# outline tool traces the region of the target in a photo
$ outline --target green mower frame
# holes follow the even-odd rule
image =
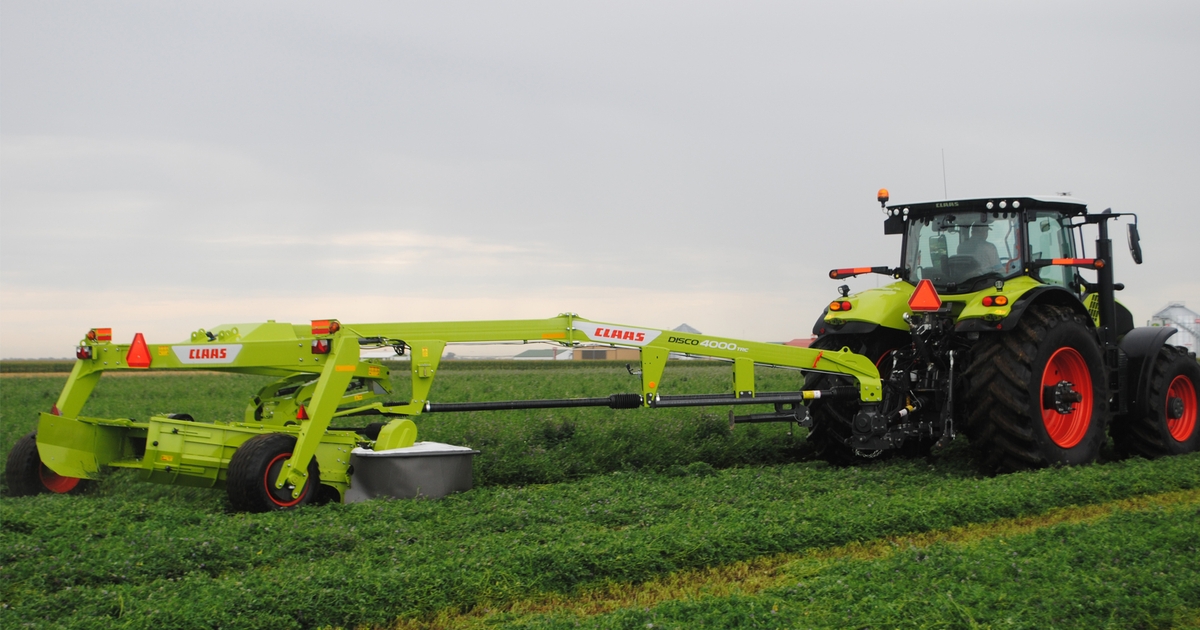
[[[318,320],[307,326],[276,322],[229,325],[194,332],[185,343],[152,344],[138,332],[130,344],[113,344],[111,329],[91,329],[77,348],[78,359],[52,411],[40,413],[35,447],[43,468],[39,474],[45,489],[62,492],[75,488],[74,480],[97,478],[104,467],[138,469],[146,482],[227,488],[235,507],[254,511],[292,507],[320,497],[341,500],[350,484],[350,451],[358,445],[378,451],[412,446],[418,432],[412,418],[430,412],[559,407],[605,406],[617,409],[689,406],[774,404],[775,413],[741,417],[734,421],[805,420],[804,402],[822,397],[853,397],[868,411],[881,399],[880,375],[871,361],[848,350],[818,350],[586,320],[571,313],[550,319],[378,324],[343,324],[336,320]],[[597,344],[640,349],[641,391],[602,398],[440,403],[429,400],[429,393],[448,342],[545,342],[570,346]],[[108,371],[203,370],[274,376],[279,379],[257,392],[240,423],[201,422],[182,414],[155,415],[145,420],[88,417],[79,415],[101,376]],[[662,396],[657,393],[671,352],[731,361],[733,374],[731,392],[705,396]],[[858,386],[790,392],[755,392],[754,365],[794,368],[844,375]],[[380,360],[360,358],[360,347],[390,347],[410,357],[412,394],[408,401],[390,402],[390,370]],[[259,453],[255,464],[238,465],[239,452],[263,451],[246,446],[281,434],[291,439],[274,438],[273,452]],[[336,428],[356,421],[380,420],[364,427]]]

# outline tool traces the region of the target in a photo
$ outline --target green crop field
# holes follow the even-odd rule
[[[417,418],[421,438],[478,447],[475,490],[436,501],[375,501],[255,515],[230,513],[221,491],[142,484],[129,472],[112,473],[86,495],[0,498],[0,628],[414,628],[429,627],[616,628],[997,627],[1054,628],[1198,627],[1200,615],[1200,454],[1152,461],[1107,459],[1093,466],[990,477],[975,475],[965,443],[957,442],[928,460],[895,459],[842,470],[811,459],[800,431],[781,424],[729,427],[725,408],[618,411],[589,409],[450,414]],[[84,413],[135,418],[158,412],[189,412],[199,420],[237,420],[262,378],[219,374],[106,376]],[[623,365],[447,363],[431,397],[438,401],[603,395],[637,389]],[[13,375],[0,379],[0,458],[53,402],[65,378],[60,375]],[[668,367],[665,394],[727,391],[729,368],[700,362]],[[796,389],[800,383],[794,371],[760,373],[761,390]]]

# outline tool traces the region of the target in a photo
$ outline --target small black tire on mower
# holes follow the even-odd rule
[[[311,503],[320,483],[319,468],[315,455],[310,461],[307,468],[308,480],[301,495],[297,498],[291,497],[294,487],[289,484],[277,489],[274,484],[279,472],[293,452],[297,441],[291,434],[271,433],[252,437],[244,442],[233,454],[227,471],[226,488],[228,497],[233,508],[238,511],[253,512],[265,512],[296,508]]]
[[[1159,351],[1154,361],[1146,395],[1146,407],[1115,418],[1111,432],[1117,452],[1126,455],[1140,455],[1147,458],[1154,458],[1200,451],[1200,428],[1198,424],[1200,393],[1200,363],[1183,348],[1165,345]]]
[[[65,494],[81,494],[92,484],[89,480],[59,475],[44,465],[41,461],[36,442],[36,430],[20,438],[10,451],[5,471],[8,494],[15,497],[30,496],[44,493]]]
[[[1108,404],[1106,373],[1099,344],[1084,318],[1068,308],[1046,305],[1032,305],[1012,331],[987,334],[976,346],[967,373],[968,432],[981,470],[990,474],[1011,472],[1055,465],[1078,465],[1094,462],[1107,438]]]

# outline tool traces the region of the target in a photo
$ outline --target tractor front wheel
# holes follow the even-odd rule
[[[1108,397],[1100,348],[1085,319],[1067,308],[1045,305],[1030,306],[1016,328],[1009,332],[991,333],[979,341],[967,373],[967,429],[983,472],[1000,473],[1058,465],[1076,465],[1094,462],[1105,440],[1108,415]]]
[[[308,478],[300,497],[293,497],[294,486],[286,483],[283,488],[275,488],[275,482],[295,448],[296,438],[288,434],[272,433],[251,437],[237,449],[231,459],[227,473],[226,488],[230,502],[235,510],[250,512],[265,512],[295,508],[311,503],[320,481],[318,464],[314,455],[307,467]]]
[[[36,430],[20,438],[10,451],[5,470],[9,496],[30,496],[43,493],[68,494],[77,494],[83,492],[91,482],[84,479],[59,475],[42,463],[37,447],[36,438]]]
[[[1189,453],[1200,450],[1200,431],[1197,427],[1198,405],[1200,398],[1200,364],[1182,348],[1167,345],[1161,348],[1154,362],[1146,398],[1146,406],[1139,412],[1133,412],[1115,420],[1112,432],[1117,451],[1127,455],[1139,455],[1150,458]]]

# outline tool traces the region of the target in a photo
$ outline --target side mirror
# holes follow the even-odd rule
[[[1127,226],[1128,230],[1128,242],[1131,255],[1135,263],[1141,265],[1143,260],[1140,245],[1140,238],[1138,232],[1136,223],[1132,223]]]

